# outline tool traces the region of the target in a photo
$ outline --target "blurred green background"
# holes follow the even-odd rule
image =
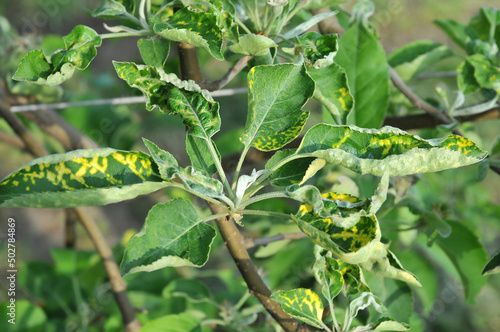
[[[47,314],[59,322],[45,330],[58,331],[62,325],[67,331],[100,330],[120,330],[120,320],[97,255],[90,252],[73,253],[64,249],[64,215],[62,211],[45,209],[0,209],[0,224],[3,243],[7,218],[16,218],[17,260],[19,264],[19,300],[26,299],[19,308],[31,312],[30,321],[37,331],[36,323]],[[390,232],[395,226],[413,222],[409,213],[402,210],[383,217],[381,223],[384,236],[399,242],[394,250],[404,265],[421,279],[426,289],[419,291],[414,310],[424,314],[422,319],[413,318],[413,331],[500,331],[500,275],[490,276],[473,306],[466,306],[459,274],[451,273],[450,263],[436,247],[427,248],[425,236],[414,231]],[[127,278],[131,297],[135,306],[147,309],[148,313],[138,314],[143,321],[192,308],[216,316],[217,312],[213,303],[195,302],[192,297],[172,296],[167,290],[179,287],[179,278],[195,279],[205,284],[201,286],[194,282],[188,286],[203,293],[207,284],[214,302],[227,304],[227,316],[232,317],[235,331],[247,321],[261,316],[259,305],[252,299],[246,299],[246,291],[232,261],[218,238],[207,266],[200,270],[185,268],[168,268],[152,273],[141,273]],[[429,207],[446,210],[447,218],[461,221],[477,235],[491,256],[500,245],[500,177],[490,171],[482,181],[478,181],[479,165],[462,169],[424,175],[410,193],[422,198]],[[24,53],[40,46],[49,54],[61,44],[59,36],[68,34],[76,24],[85,24],[100,32],[105,32],[101,21],[90,17],[87,11],[99,6],[100,0],[1,0],[0,12],[23,37],[11,45],[6,45],[5,20],[0,22],[1,74],[7,81]],[[57,112],[101,146],[121,149],[144,150],[140,137],[146,137],[172,153],[184,166],[187,162],[183,146],[184,128],[180,119],[146,111],[143,105],[110,106],[70,108]],[[483,6],[499,6],[499,2],[491,0],[470,1],[460,0],[433,1],[377,0],[373,23],[379,29],[382,43],[388,54],[407,43],[420,39],[428,39],[452,46],[451,40],[431,21],[438,18],[449,18],[466,23]],[[61,90],[41,93],[47,102],[88,100],[139,95],[117,78],[110,61],[140,61],[136,38],[104,41],[90,67],[63,84]],[[267,281],[272,288],[313,287],[312,264],[312,246],[308,239],[286,241],[254,251],[258,265],[263,267]],[[129,229],[139,230],[149,209],[156,203],[184,194],[171,189],[127,202],[86,209],[97,222],[119,258],[123,249],[122,240]],[[215,138],[223,155],[229,155],[241,149],[237,140],[246,119],[246,95],[239,95],[217,99],[221,104],[222,130]],[[461,130],[481,147],[489,151],[500,132],[500,119],[462,125]],[[296,231],[295,225],[254,217],[246,223],[244,231],[247,236],[259,236]],[[360,177],[333,167],[322,174],[321,183],[326,188],[340,185],[339,175],[347,175],[358,185],[362,196],[369,196],[376,184],[376,178]],[[0,141],[0,174],[2,178],[31,159],[30,155]],[[228,64],[217,61],[200,52],[203,71],[209,79],[219,78],[227,69]],[[412,86],[424,97],[435,98],[434,80],[425,80]],[[35,125],[27,123],[37,136],[47,144],[53,153],[64,151],[62,146],[46,136]],[[77,249],[92,250],[92,245],[82,229],[78,227]],[[1,284],[3,290],[6,283],[4,276],[6,251],[3,244],[0,251]],[[273,209],[290,214],[296,208],[278,200]],[[247,84],[243,72],[227,87],[243,87]],[[308,125],[321,120],[321,113],[317,105],[311,103],[309,107],[316,110]],[[237,316],[233,309],[243,298],[246,315]],[[170,63],[172,72],[179,72],[174,49]],[[439,135],[434,130],[416,132],[425,137]],[[415,262],[414,250],[427,259]],[[0,130],[8,131],[7,125],[0,120]],[[350,9],[356,1],[347,1],[345,8]],[[0,303],[8,298],[1,292]],[[435,270],[437,274],[425,274],[429,270]]]

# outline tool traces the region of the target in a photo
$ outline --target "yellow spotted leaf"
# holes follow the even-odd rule
[[[291,64],[274,65],[253,67],[248,74],[249,102],[249,109],[245,129],[240,139],[245,146],[252,146],[263,151],[269,151],[278,149],[296,138],[301,131],[309,115],[308,111],[303,111],[302,107],[313,94],[315,89],[314,82],[307,73],[304,66]]]
[[[292,316],[308,324],[319,328],[323,327],[322,319],[323,311],[323,305],[318,295],[310,289],[301,288],[288,291],[280,291],[274,292],[271,296],[272,299],[279,303],[283,310]]]
[[[296,153],[304,156],[321,158],[330,163],[341,165],[362,174],[382,175],[387,169],[391,175],[405,175],[419,173],[432,172],[474,164],[485,158],[487,154],[467,138],[451,135],[445,138],[425,140],[417,136],[411,135],[399,129],[391,127],[385,127],[381,129],[364,129],[353,126],[336,126],[324,124],[318,124],[309,130],[304,137]]]
[[[61,208],[79,206],[103,205],[133,198],[139,195],[149,193],[168,186],[171,182],[165,181],[159,176],[157,168],[152,158],[141,152],[134,152],[122,151],[106,148],[107,149],[78,150],[62,154],[51,155],[36,159],[5,178],[0,184],[0,207],[30,207]]]

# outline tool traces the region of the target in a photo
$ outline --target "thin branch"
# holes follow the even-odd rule
[[[308,331],[307,327],[301,325],[292,317],[285,312],[283,310],[278,303],[270,299],[271,292],[259,274],[246,249],[245,241],[242,235],[231,218],[216,218],[217,225],[227,247],[246,283],[249,289],[251,294],[257,298],[269,313],[280,325],[286,332],[304,331]],[[208,202],[209,207],[213,214],[225,213],[222,208]]]
[[[318,23],[318,28],[321,34],[325,35],[328,34],[335,34],[333,33],[341,34],[345,31],[344,30],[340,25],[338,22],[337,16],[333,16],[329,18],[322,21]],[[331,12],[332,11],[328,8],[323,8],[319,9],[312,9],[311,12],[314,15]]]
[[[127,331],[139,331],[140,324],[135,317],[135,312],[126,293],[126,284],[120,274],[118,266],[114,258],[111,250],[94,221],[85,214],[81,208],[70,208],[70,212],[77,216],[83,226],[87,231],[96,248],[99,253],[112,286],[114,296],[121,312],[123,321]],[[10,110],[10,105],[3,100],[0,100],[0,114],[23,141],[27,148],[34,156],[39,157],[46,155],[47,151],[45,149],[28,130],[24,125]]]
[[[428,114],[433,117],[437,120],[442,124],[449,124],[453,121],[441,110],[433,106],[426,102],[422,99],[409,88],[399,76],[395,70],[391,67],[389,68],[391,79],[396,88],[401,91],[412,104],[415,108],[423,110]],[[455,134],[463,136],[456,129]]]
[[[391,117],[387,117],[384,122],[384,125],[387,125],[399,128],[405,130],[431,128],[438,126],[440,123],[438,120],[426,113],[420,114],[414,114],[402,116]],[[487,120],[496,119],[500,119],[500,107],[495,107],[480,113],[475,114],[466,116],[456,116],[454,119],[461,123],[466,122],[482,121]]]
[[[390,73],[391,79],[394,84],[407,98],[407,99],[411,101],[415,108],[422,109],[429,115],[433,117],[441,124],[451,124],[453,121],[441,110],[429,104],[422,99],[411,90],[403,81],[392,67],[390,67]],[[500,168],[490,164],[489,166],[491,170],[500,175]],[[464,136],[458,129],[454,129],[452,132],[457,135]]]
[[[9,134],[3,131],[0,131],[0,141],[2,141],[14,147],[22,150],[26,150],[27,149],[26,146],[23,141],[16,136]]]
[[[134,104],[144,104],[146,101],[145,97],[141,96],[137,96],[135,97],[122,97],[103,99],[74,102],[46,103],[48,104],[32,104],[11,106],[11,112],[17,113],[15,112],[40,111],[50,109],[52,110],[63,109],[74,107],[83,107],[96,106],[111,105]],[[233,88],[210,92],[210,93],[213,98],[230,96],[247,93],[247,88]]]
[[[228,71],[221,79],[213,81],[205,81],[200,85],[204,88],[210,91],[215,91],[220,89],[228,83],[239,73],[248,65],[248,61],[253,57],[250,56],[246,56],[239,59],[237,63],[231,68]]]
[[[305,238],[307,237],[307,235],[301,232],[297,232],[293,233],[286,233],[284,234],[280,233],[276,235],[270,237],[258,238],[245,238],[245,245],[247,249],[252,248],[258,246],[266,246],[271,243],[288,239],[293,240]]]

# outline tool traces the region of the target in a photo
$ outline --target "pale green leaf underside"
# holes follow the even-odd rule
[[[271,47],[277,47],[277,44],[271,39],[263,35],[247,34],[239,37],[239,43],[235,44],[229,46],[229,50],[235,53],[246,55],[259,56],[266,55]]]
[[[322,303],[318,295],[309,289],[300,288],[288,291],[280,291],[274,292],[271,296],[272,299],[279,303],[283,310],[294,317],[298,318],[306,323],[316,327],[321,328],[323,311],[324,311]]]
[[[245,130],[240,139],[245,146],[252,146],[263,151],[275,150],[285,145],[298,136],[310,113],[301,109],[314,92],[314,82],[307,74],[304,66],[289,64],[274,65],[253,67],[248,74],[249,100],[249,108]]]
[[[474,164],[480,161],[486,157],[486,153],[480,149],[472,142],[465,138],[452,135],[442,139],[426,140],[392,127],[385,127],[379,130],[364,129],[353,126],[333,126],[319,123],[308,131],[296,153],[309,157],[324,158],[327,162],[341,165],[362,174],[382,175],[387,168],[391,175],[405,175],[419,173],[432,172]]]
[[[52,155],[36,159],[26,165],[21,169],[11,174],[0,183],[0,206],[9,207],[33,207],[56,208],[97,205],[103,205],[133,198],[139,195],[149,193],[168,186],[170,182],[164,181],[159,177],[156,166],[151,158],[142,152],[132,152],[109,149],[96,149],[94,150],[78,150],[62,154]]]
[[[212,242],[215,237],[216,233],[213,227],[200,222],[196,209],[189,201],[182,198],[177,198],[168,202],[155,205],[149,212],[144,225],[140,232],[133,236],[125,249],[123,260],[120,267],[121,275],[143,271],[152,271],[169,266],[202,266],[207,262]]]

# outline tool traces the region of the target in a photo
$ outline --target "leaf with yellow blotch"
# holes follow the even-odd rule
[[[133,198],[139,195],[149,193],[168,186],[172,182],[163,180],[159,175],[157,167],[152,158],[141,152],[132,152],[109,149],[96,149],[92,150],[78,150],[62,154],[51,155],[36,159],[29,163],[19,170],[6,177],[0,184],[0,207],[30,207],[61,208],[78,206],[103,205]]]
[[[280,291],[274,292],[271,296],[272,299],[279,303],[283,310],[292,316],[308,324],[319,328],[323,327],[322,319],[323,311],[324,311],[322,302],[317,294],[309,289],[300,288],[288,291]]]

